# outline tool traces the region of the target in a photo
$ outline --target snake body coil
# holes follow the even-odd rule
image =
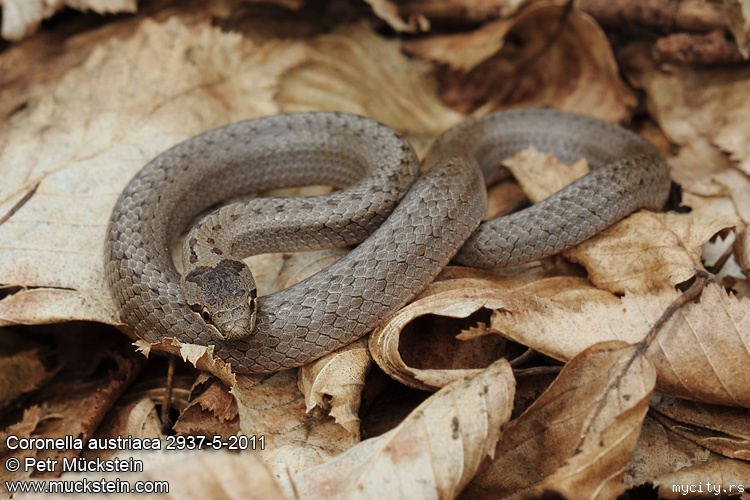
[[[303,365],[364,335],[418,293],[453,258],[464,264],[488,267],[510,265],[542,258],[583,241],[639,208],[661,209],[670,188],[667,167],[657,151],[642,138],[621,128],[589,118],[548,110],[522,110],[494,114],[456,126],[438,139],[425,162],[429,169],[411,185],[418,172],[418,162],[410,145],[389,128],[363,117],[333,113],[305,113],[275,116],[237,123],[196,136],[159,155],[139,172],[120,196],[109,224],[104,271],[122,318],[141,338],[154,343],[171,336],[183,342],[215,346],[214,354],[231,364],[235,372],[270,372]],[[532,146],[569,161],[587,157],[593,172],[540,203],[518,213],[479,225],[486,207],[483,173],[497,166],[502,158]],[[254,253],[318,249],[361,243],[336,264],[287,289],[258,299],[236,276],[245,272],[238,260]],[[177,235],[198,213],[232,196],[308,184],[350,185],[347,189],[319,198],[265,198],[226,206],[206,217],[188,236],[183,253],[186,270],[183,281],[188,297],[204,294],[204,304],[187,303],[168,247]],[[221,304],[234,301],[256,310],[254,329],[250,333],[238,331],[249,327]],[[229,325],[225,332],[210,331],[205,322]]]

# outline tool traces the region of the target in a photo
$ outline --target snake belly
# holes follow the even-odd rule
[[[516,264],[546,257],[585,240],[638,208],[661,209],[669,192],[668,170],[658,151],[636,134],[597,120],[552,110],[520,110],[492,114],[456,126],[438,138],[425,161],[426,171],[412,184],[419,171],[413,148],[394,131],[368,118],[326,112],[279,115],[237,123],[198,135],[157,156],[136,175],[117,201],[109,225],[105,256],[105,275],[123,321],[146,341],[157,342],[170,337],[186,343],[214,346],[214,354],[240,373],[272,372],[303,365],[363,336],[420,292],[454,256],[462,264],[490,267]],[[257,299],[256,328],[246,337],[225,342],[215,338],[185,302],[170,251],[170,243],[197,214],[229,197],[306,184],[350,185],[346,189],[323,197],[258,199],[221,208],[200,223],[206,227],[225,226],[230,222],[253,218],[252,238],[237,236],[242,254],[313,249],[362,243],[335,264],[289,288]],[[479,224],[487,206],[483,175],[498,166],[501,159],[528,147],[548,151],[568,162],[587,157],[593,172],[525,211]],[[221,230],[239,232],[237,227]]]

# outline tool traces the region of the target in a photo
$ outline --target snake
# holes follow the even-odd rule
[[[520,109],[493,113],[457,124],[436,139],[421,165],[411,144],[398,132],[368,117],[332,112],[308,112],[273,115],[235,123],[199,134],[154,157],[126,186],[115,205],[107,229],[104,274],[121,319],[142,339],[155,344],[166,339],[206,346],[237,373],[267,373],[302,366],[362,337],[415,297],[448,263],[489,268],[517,265],[545,258],[586,240],[640,208],[659,210],[665,205],[670,187],[668,168],[660,152],[637,133],[597,119],[550,109]],[[584,157],[592,171],[540,202],[515,213],[482,222],[487,207],[486,180],[494,176],[503,159],[530,146],[570,163]],[[327,268],[284,290],[259,297],[252,274],[242,259],[254,254],[314,250],[356,245],[353,250]],[[312,184],[338,186],[340,190],[321,196],[251,198],[220,206],[224,201],[280,188]],[[169,248],[195,218],[209,211],[186,235],[182,250],[183,272],[179,273]]]

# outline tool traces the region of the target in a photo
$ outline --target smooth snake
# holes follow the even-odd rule
[[[640,208],[659,210],[666,201],[670,184],[667,167],[659,152],[643,138],[620,127],[590,118],[551,110],[538,109],[500,112],[462,123],[439,136],[425,159],[425,171],[420,177],[417,157],[409,143],[393,130],[366,117],[328,112],[283,114],[236,123],[198,135],[157,156],[136,175],[118,199],[109,224],[105,256],[105,274],[122,319],[144,340],[155,343],[171,336],[186,343],[214,346],[214,355],[230,363],[236,372],[271,372],[303,365],[366,334],[422,290],[449,262],[482,267],[508,266],[541,259],[585,240]],[[484,178],[506,157],[529,147],[552,153],[565,162],[586,158],[593,171],[546,199],[520,212],[481,223],[487,205]],[[323,249],[357,244],[356,248],[336,263],[290,288],[257,298],[252,277],[241,259],[252,254]],[[349,187],[326,196],[291,198],[261,198],[228,205],[211,213],[190,231],[183,247],[184,283],[171,258],[170,244],[195,216],[229,197],[310,183]]]

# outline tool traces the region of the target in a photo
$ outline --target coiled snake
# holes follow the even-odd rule
[[[270,372],[303,365],[366,334],[425,287],[451,259],[462,264],[485,267],[506,266],[544,258],[587,239],[639,208],[661,209],[669,192],[668,170],[658,151],[637,134],[597,120],[552,110],[519,110],[492,114],[460,124],[440,136],[425,160],[427,171],[419,177],[418,161],[410,144],[390,128],[364,117],[326,112],[279,115],[237,123],[195,136],[154,158],[130,182],[116,203],[108,228],[104,272],[122,318],[142,338],[152,343],[171,336],[183,342],[215,346],[214,354],[240,372]],[[593,171],[540,203],[512,215],[479,224],[487,206],[483,176],[511,154],[532,146],[570,162],[585,156]],[[335,264],[286,290],[257,298],[252,276],[240,258],[259,253],[318,249],[359,244],[354,250]],[[169,245],[195,215],[229,197],[306,184],[327,184],[350,187],[327,196],[300,198],[262,198],[223,207],[202,220],[187,236],[183,250],[184,273],[181,278],[170,256]]]

